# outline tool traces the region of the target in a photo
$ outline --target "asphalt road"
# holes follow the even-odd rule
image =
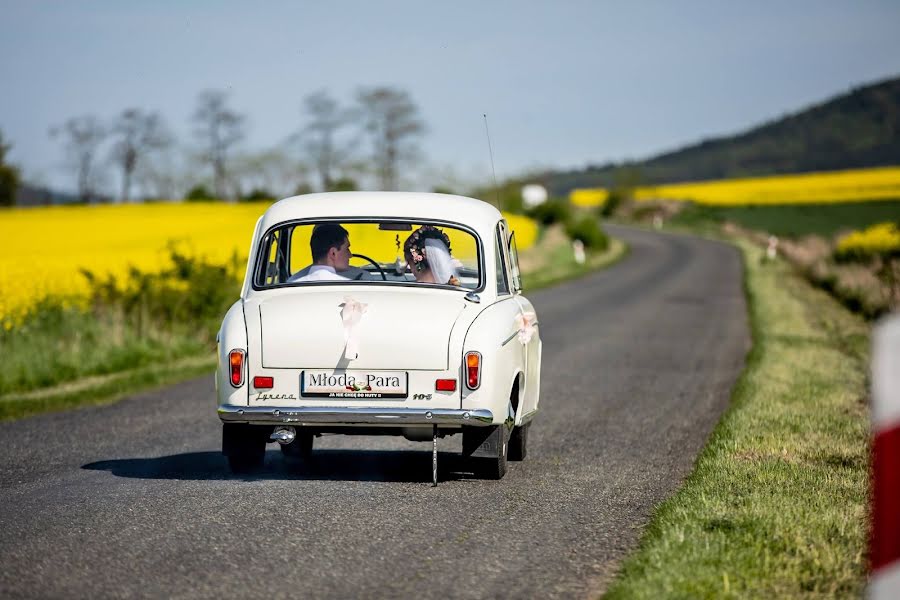
[[[541,412],[530,433],[528,459],[512,464],[502,482],[471,480],[461,473],[458,436],[441,440],[441,485],[431,488],[430,445],[393,438],[334,436],[317,440],[318,455],[308,467],[286,464],[277,448],[270,445],[265,472],[253,477],[232,477],[220,452],[220,426],[214,411],[212,375],[106,406],[0,424],[0,597],[269,597],[336,598],[375,597],[494,598],[590,597],[604,590],[621,559],[634,548],[654,506],[677,489],[725,407],[749,345],[739,254],[729,246],[685,237],[611,228],[631,245],[631,253],[617,265],[589,277],[530,295],[539,315],[544,346]]]

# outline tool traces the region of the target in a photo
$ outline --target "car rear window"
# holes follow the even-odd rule
[[[261,289],[288,286],[333,284],[364,285],[414,285],[452,287],[476,290],[482,287],[481,243],[473,231],[456,224],[396,220],[360,221],[320,220],[284,224],[270,230],[263,238],[254,275],[254,288]]]

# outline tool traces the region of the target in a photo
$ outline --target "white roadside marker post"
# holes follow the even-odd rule
[[[572,241],[573,254],[575,262],[579,265],[583,265],[586,260],[586,256],[584,243],[580,239],[576,239]]]
[[[873,335],[872,374],[872,434],[873,454],[870,555],[870,572],[868,596],[871,600],[884,600],[900,598],[900,313],[881,321],[875,329]]]

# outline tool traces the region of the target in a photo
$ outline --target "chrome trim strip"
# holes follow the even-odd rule
[[[508,343],[513,339],[519,334],[519,330],[517,330],[511,334],[506,340],[501,343],[501,347],[505,346]],[[539,327],[539,321],[535,321],[533,324],[534,327]]]
[[[505,346],[507,344],[511,341],[518,335],[519,331],[517,330],[516,330],[505,340],[501,343],[501,347]]]
[[[225,422],[255,423],[264,424],[287,424],[362,425],[455,425],[488,426],[493,423],[493,413],[486,409],[467,410],[463,409],[388,408],[336,407],[264,407],[254,406],[220,405],[218,409],[218,417]]]

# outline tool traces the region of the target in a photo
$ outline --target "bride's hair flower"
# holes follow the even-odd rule
[[[404,251],[411,257],[417,271],[422,271],[429,265],[426,257],[425,242],[428,239],[436,239],[442,241],[450,252],[450,240],[446,233],[439,229],[431,225],[423,225],[414,231],[407,239],[404,244]]]

